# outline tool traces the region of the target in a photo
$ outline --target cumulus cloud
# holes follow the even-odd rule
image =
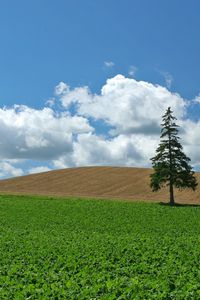
[[[69,88],[67,84],[63,82],[60,82],[55,88],[55,95],[59,95],[67,92]]]
[[[1,137],[0,144],[0,159],[22,159],[45,160],[51,160],[65,153],[71,152],[73,148],[73,135],[85,132],[89,132],[93,130],[86,118],[79,116],[71,116],[66,113],[57,114],[51,109],[47,107],[41,110],[32,109],[26,106],[21,106],[17,105],[11,108],[4,108],[0,109],[0,133]]]
[[[151,144],[155,145],[152,140],[143,136],[131,135],[133,136],[120,135],[109,140],[106,140],[101,137],[89,133],[87,134],[82,134],[78,136],[78,139],[74,146],[73,159],[74,163],[79,166],[90,165],[107,165],[130,166],[144,166],[144,157],[149,151],[149,149],[152,149]],[[150,142],[148,149],[145,150],[144,143]]]
[[[154,152],[159,140],[158,136],[146,136],[142,134],[125,135],[121,135],[114,137],[110,139],[106,139],[100,136],[90,133],[80,134],[74,144],[74,150],[71,156],[62,156],[58,159],[53,161],[54,167],[57,168],[61,168],[83,166],[89,165],[92,166],[108,165],[111,166],[129,166],[148,167],[150,162],[149,158],[153,156]]]
[[[161,117],[168,106],[171,106],[178,118],[183,117],[185,110],[185,102],[180,95],[171,93],[164,87],[141,81],[137,81],[131,78],[127,78],[122,75],[119,75],[107,80],[106,84],[102,87],[100,95],[92,94],[91,93],[88,87],[84,87],[65,90],[61,95],[61,101],[63,106],[67,108],[71,103],[75,103],[77,106],[77,113],[82,116],[87,117],[91,117],[95,119],[102,119],[109,125],[116,129],[111,131],[113,134],[136,133],[158,133],[160,127]]]
[[[200,92],[192,101],[192,102],[200,104]]]
[[[22,169],[20,168],[15,167],[12,163],[11,161],[2,160],[0,163],[0,177],[2,178],[7,177],[11,177],[22,176],[24,173]],[[15,163],[14,160],[13,163]]]
[[[29,169],[28,173],[31,174],[40,173],[50,171],[51,169],[45,166],[38,166],[40,167],[36,167]]]
[[[45,104],[50,107],[53,107],[55,105],[56,99],[54,98],[49,98],[51,99],[47,100]]]
[[[138,166],[150,166],[150,159],[154,154],[159,141],[161,118],[167,107],[171,107],[181,126],[181,135],[185,151],[192,158],[192,162],[195,167],[200,166],[199,144],[200,136],[200,120],[195,122],[187,118],[188,103],[179,94],[170,92],[167,88],[142,81],[138,81],[133,78],[127,78],[121,74],[107,80],[98,94],[92,93],[88,86],[71,88],[67,83],[61,82],[55,87],[55,96],[54,101],[62,106],[62,110],[57,111],[53,103],[47,103],[48,107],[38,110],[26,106],[18,105],[9,108],[5,107],[0,109],[0,157],[1,161],[0,170],[0,177],[21,175],[25,172],[30,173],[47,171],[54,168],[61,168],[78,166],[93,165]],[[30,160],[41,162],[35,167],[26,167],[26,172],[20,165],[21,160],[23,163]],[[96,125],[101,126],[103,134],[99,134]],[[49,167],[45,166],[47,161]],[[199,105],[197,100],[195,105]]]
[[[181,135],[184,148],[184,149],[191,159],[192,160],[192,164],[196,167],[200,167],[200,150],[199,152],[200,146],[200,120],[196,122],[191,121],[193,120],[186,119],[188,120],[182,120],[180,123],[180,125],[182,129],[182,135]]]
[[[67,89],[63,91],[61,90],[58,92],[57,90],[57,96],[60,96],[60,99],[62,103],[63,107],[65,107],[65,109],[69,109],[71,104],[81,104],[91,102],[93,96],[90,92],[89,87],[86,86],[82,87],[77,87],[71,90],[69,86],[67,86]],[[60,83],[58,86],[59,87]]]

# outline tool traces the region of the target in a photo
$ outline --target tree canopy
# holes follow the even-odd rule
[[[153,191],[157,191],[164,186],[169,186],[170,202],[171,206],[175,204],[174,197],[174,187],[181,189],[186,188],[190,188],[195,190],[197,186],[197,181],[192,170],[192,168],[189,163],[190,162],[190,158],[186,156],[183,151],[183,147],[179,141],[180,139],[178,135],[178,126],[175,122],[176,118],[172,114],[173,112],[169,106],[166,112],[162,117],[163,123],[160,125],[162,126],[160,139],[161,139],[160,143],[156,151],[156,155],[152,158],[152,166],[154,170],[154,173],[150,175],[151,179],[150,185]]]

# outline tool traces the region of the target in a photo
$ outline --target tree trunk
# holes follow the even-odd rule
[[[174,206],[175,203],[174,198],[173,184],[170,182],[170,206]]]

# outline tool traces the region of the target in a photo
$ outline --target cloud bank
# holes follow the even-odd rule
[[[14,176],[57,168],[92,165],[139,166],[143,167],[150,166],[150,159],[153,155],[159,141],[161,116],[170,105],[181,126],[181,136],[184,149],[191,158],[195,167],[200,168],[200,155],[198,149],[198,143],[200,136],[200,120],[195,122],[187,117],[188,102],[178,94],[170,92],[167,88],[131,78],[127,78],[121,74],[107,80],[99,94],[93,94],[87,86],[71,88],[67,83],[61,82],[55,87],[55,95],[46,102],[46,106],[40,110],[20,105],[16,105],[12,107],[4,107],[0,109],[0,132],[1,136],[0,147],[1,170],[0,177]],[[35,167],[29,163],[33,160],[40,164]],[[57,103],[61,109],[55,109]],[[197,100],[194,105],[200,105]]]

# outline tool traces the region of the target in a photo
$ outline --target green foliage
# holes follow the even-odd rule
[[[1,196],[0,201],[0,299],[101,299],[105,300],[110,299],[157,299],[200,299],[200,259],[199,255],[200,243],[200,207],[175,207],[171,209],[158,204],[122,202],[118,201],[90,200],[69,199],[69,200],[38,197]]]
[[[169,107],[163,117],[163,120],[161,132],[161,141],[156,151],[156,155],[152,159],[152,166],[155,172],[151,176],[151,187],[153,191],[157,191],[166,184],[174,186],[179,189],[186,188],[190,188],[195,190],[197,186],[197,182],[191,167],[189,164],[190,158],[185,155],[183,151],[183,148],[179,141],[178,132],[178,125],[176,125],[174,121],[176,119],[172,114],[170,107]]]

